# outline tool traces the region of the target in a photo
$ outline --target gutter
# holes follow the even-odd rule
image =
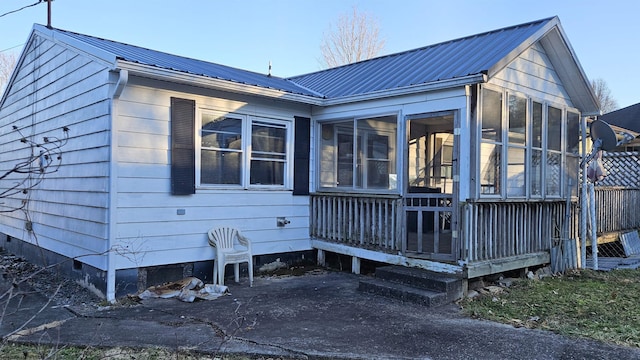
[[[322,105],[323,99],[319,97],[315,97],[301,94],[295,94],[280,90],[268,88],[225,80],[190,74],[173,70],[165,69],[149,65],[139,64],[118,60],[116,64],[116,69],[126,70],[129,74],[144,77],[184,84],[215,89],[229,92],[261,96],[302,103],[313,105]]]
[[[327,106],[343,104],[392,97],[437,90],[463,86],[487,82],[487,74],[481,73],[462,77],[409,86],[388,90],[383,90],[371,92],[363,94],[353,95],[330,99],[323,101],[322,105]]]
[[[393,97],[468,85],[487,82],[488,78],[484,73],[470,75],[462,77],[432,82],[425,84],[412,85],[389,90],[383,90],[329,99],[316,96],[289,93],[285,91],[219,79],[185,73],[173,70],[160,68],[155,66],[141,64],[118,60],[114,69],[122,69],[132,75],[166,81],[236,93],[268,97],[288,101],[318,106],[327,106],[343,104]]]

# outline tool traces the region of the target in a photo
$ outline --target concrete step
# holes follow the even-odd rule
[[[384,266],[376,269],[375,274],[375,278],[360,279],[359,290],[378,294],[389,297],[420,304],[431,307],[437,306],[455,301],[463,296],[463,280],[458,278],[444,274],[436,273],[421,269],[398,266]]]
[[[365,292],[372,293],[383,296],[430,307],[436,307],[448,303],[447,294],[443,292],[439,292],[412,287],[404,284],[373,278],[359,280],[359,290]]]
[[[447,293],[447,297],[452,301],[462,297],[463,293],[463,283],[462,279],[452,276],[440,273],[433,272],[422,269],[412,268],[400,266],[384,266],[376,269],[375,274],[376,278],[383,279],[389,281],[403,284],[417,288],[439,292],[443,292]]]

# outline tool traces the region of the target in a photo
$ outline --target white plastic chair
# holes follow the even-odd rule
[[[218,227],[208,230],[209,244],[215,248],[216,253],[213,276],[214,283],[217,281],[219,285],[224,285],[224,278],[225,268],[227,264],[234,264],[234,268],[235,282],[239,282],[239,263],[248,262],[248,267],[250,286],[252,286],[253,280],[253,267],[251,247],[250,241],[240,233],[238,229],[227,227]]]

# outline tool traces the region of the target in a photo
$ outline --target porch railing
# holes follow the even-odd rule
[[[606,186],[596,186],[595,191],[597,232],[600,234],[635,229],[640,228],[640,189],[636,188],[630,188]]]
[[[431,193],[411,193],[405,196],[403,204],[406,218],[406,233],[407,241],[403,242],[404,246],[403,253],[425,254],[430,258],[436,260],[457,260],[458,250],[458,239],[454,236],[457,224],[457,212],[455,211],[453,198],[451,194]]]
[[[526,202],[468,202],[461,209],[461,239],[460,248],[452,246],[450,252],[436,251],[432,247],[422,248],[424,253],[429,252],[435,261],[442,256],[442,260],[460,259],[470,263],[538,253],[550,250],[555,239],[576,238],[578,233],[578,201],[571,202],[569,212],[566,212],[566,202],[562,200],[554,201]],[[420,253],[419,249],[407,248],[405,237],[407,213],[416,210],[426,210],[439,214],[433,219],[446,225],[438,226],[446,230],[448,221],[452,224],[451,233],[456,232],[455,220],[456,210],[443,203],[414,203],[425,199],[419,199],[403,204],[402,197],[391,195],[356,194],[339,194],[311,194],[311,207],[310,233],[313,238],[378,251],[397,254]],[[448,200],[443,197],[435,199],[440,202]]]
[[[364,248],[390,252],[400,251],[402,247],[401,241],[402,237],[402,199],[396,195],[350,194],[312,194],[311,199],[311,208],[310,231],[312,237]]]
[[[472,262],[490,260],[535,253],[550,250],[553,240],[565,237],[573,238],[577,237],[577,202],[572,202],[567,215],[565,201],[543,202],[526,202],[483,202],[467,203],[464,208],[464,225],[465,237],[463,252],[466,256],[467,262]]]

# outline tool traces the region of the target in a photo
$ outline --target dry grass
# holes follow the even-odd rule
[[[609,272],[598,272],[590,270],[581,270],[559,277],[552,277],[541,280],[520,280],[500,294],[485,295],[476,300],[464,300],[461,304],[466,314],[474,317],[526,327],[552,331],[560,334],[593,339],[627,346],[640,347],[640,270],[617,270]]]

